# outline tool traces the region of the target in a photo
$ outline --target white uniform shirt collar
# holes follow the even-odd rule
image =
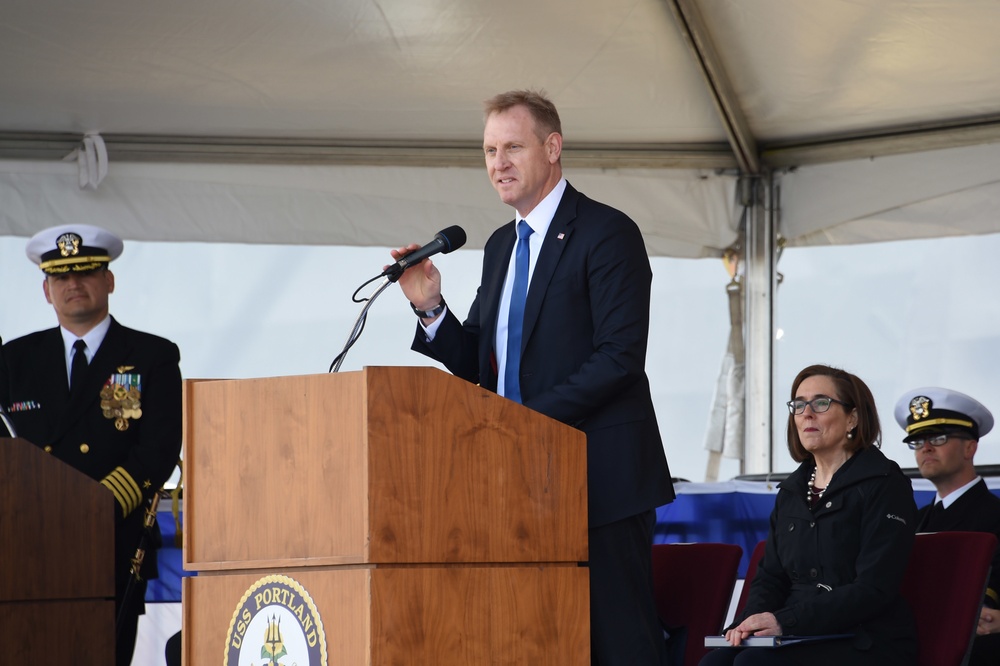
[[[943,508],[947,509],[965,493],[969,490],[981,480],[981,477],[977,475],[976,478],[954,491],[948,494],[945,498],[941,498],[937,493],[935,496],[935,504],[939,501],[943,503]]]
[[[110,313],[101,322],[82,337],[78,337],[73,333],[62,327],[60,329],[64,345],[64,357],[66,362],[67,374],[70,370],[72,358],[74,351],[73,344],[79,339],[83,339],[86,344],[86,353],[88,364],[92,361],[104,339],[110,327],[111,321]]]

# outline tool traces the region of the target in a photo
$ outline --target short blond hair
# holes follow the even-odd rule
[[[544,91],[520,90],[514,90],[498,94],[484,102],[484,120],[488,119],[492,114],[503,112],[517,106],[524,106],[534,119],[539,139],[544,141],[549,134],[554,133],[562,134],[560,118],[555,106],[545,95]]]

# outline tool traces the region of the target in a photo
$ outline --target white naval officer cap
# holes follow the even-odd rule
[[[978,401],[967,395],[953,390],[937,387],[924,387],[910,390],[900,398],[895,406],[894,415],[897,422],[906,432],[904,443],[919,437],[941,434],[965,434],[976,440],[990,432],[994,424],[994,418],[990,411]]]
[[[48,228],[37,233],[27,242],[26,253],[29,259],[40,267],[45,273],[57,275],[72,272],[84,272],[96,270],[120,256],[123,250],[123,241],[116,235],[100,227],[84,224],[70,224]]]

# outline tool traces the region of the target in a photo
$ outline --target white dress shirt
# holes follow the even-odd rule
[[[82,339],[86,345],[85,353],[88,363],[92,362],[110,327],[111,319],[109,313],[104,320],[80,338],[73,333],[60,326],[60,331],[63,339],[65,364],[67,375],[67,383],[71,380],[72,359],[75,352],[74,345],[78,339]]]
[[[528,276],[529,292],[531,279],[546,234],[566,188],[566,180],[562,177],[551,192],[524,218],[519,217],[515,222],[515,235],[517,224],[523,219],[534,231],[528,238],[530,253]],[[508,318],[515,270],[516,242],[515,247],[511,254],[500,300],[494,345],[498,371],[498,380],[497,393],[505,396],[505,375],[508,329]]]

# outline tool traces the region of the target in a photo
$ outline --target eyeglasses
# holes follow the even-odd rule
[[[912,440],[906,443],[911,450],[921,450],[927,443],[934,447],[939,447],[945,445],[950,438],[955,438],[967,441],[970,439],[953,434],[943,434],[932,437],[928,437]]]
[[[807,406],[811,406],[813,413],[823,413],[828,411],[833,403],[839,404],[847,408],[848,404],[839,400],[828,397],[818,397],[808,401],[799,399],[791,400],[786,403],[790,413],[796,415],[804,413]]]

